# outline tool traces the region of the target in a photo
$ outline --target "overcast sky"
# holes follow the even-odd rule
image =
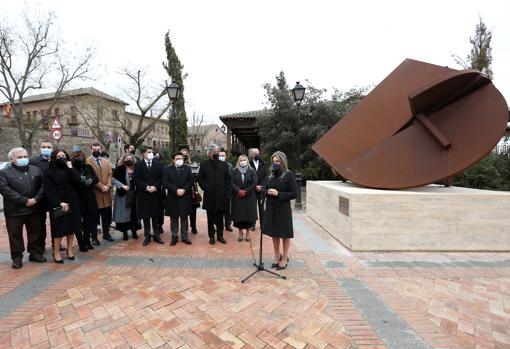
[[[261,109],[266,103],[262,86],[265,82],[275,83],[274,77],[283,69],[291,88],[296,81],[309,80],[315,87],[328,88],[328,94],[333,86],[345,91],[355,86],[371,86],[377,84],[406,57],[446,66],[457,67],[450,54],[455,53],[465,58],[470,50],[469,37],[473,35],[480,15],[493,33],[493,60],[494,83],[506,98],[510,101],[510,1],[429,1],[333,1],[269,0],[247,1],[238,0],[180,1],[125,0],[121,1],[93,0],[47,0],[39,2],[41,7],[56,12],[57,23],[65,40],[80,47],[91,43],[97,47],[97,80],[74,87],[93,86],[121,98],[122,80],[117,72],[125,65],[150,70],[153,79],[166,78],[161,64],[165,59],[164,35],[169,29],[172,42],[188,76],[185,82],[185,97],[188,116],[195,112],[216,123],[218,115]],[[2,12],[11,18],[24,6],[34,6],[38,1],[0,0]]]

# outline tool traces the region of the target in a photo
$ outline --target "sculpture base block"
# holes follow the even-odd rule
[[[394,190],[381,190],[365,188],[349,183],[334,181],[307,181],[306,210],[308,216],[349,249],[355,251],[510,251],[510,192],[502,192],[433,185],[412,189]]]

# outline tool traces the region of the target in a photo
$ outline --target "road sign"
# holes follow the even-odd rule
[[[55,118],[53,122],[52,129],[60,129],[61,127],[59,123],[57,118]]]
[[[52,139],[55,141],[60,141],[62,137],[62,132],[58,129],[53,129],[52,132]]]

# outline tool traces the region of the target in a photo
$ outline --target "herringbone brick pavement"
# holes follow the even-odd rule
[[[119,233],[113,234],[117,241],[112,243],[104,242],[97,250],[76,254],[77,258],[62,265],[25,263],[21,270],[11,270],[4,222],[0,220],[0,348],[346,348],[510,348],[510,253],[351,253],[302,214],[296,214],[296,238],[292,241],[289,267],[281,272],[289,279],[282,280],[266,273],[258,273],[242,285],[240,279],[252,272],[253,257],[258,255],[259,229],[252,234],[252,243],[237,241],[237,233],[225,232],[229,244],[209,246],[206,234],[205,214],[199,212],[199,235],[191,235],[194,244],[169,246],[168,221],[165,226],[164,245],[151,244],[143,248],[141,239],[122,242]],[[361,303],[351,289],[341,286],[344,280],[355,280],[372,299]],[[272,243],[265,238],[263,255],[267,268],[272,261]],[[398,342],[399,330],[412,334],[413,342]],[[377,307],[392,315],[381,322],[374,311]],[[398,319],[406,328],[383,325]],[[51,277],[55,281],[43,283]]]

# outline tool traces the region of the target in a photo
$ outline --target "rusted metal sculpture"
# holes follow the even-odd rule
[[[337,172],[354,183],[368,187],[386,189],[412,188],[436,182],[449,177],[473,165],[490,152],[504,134],[508,117],[508,107],[503,97],[487,77],[475,70],[460,71],[414,60],[406,59],[350,112],[320,139],[312,148]]]

